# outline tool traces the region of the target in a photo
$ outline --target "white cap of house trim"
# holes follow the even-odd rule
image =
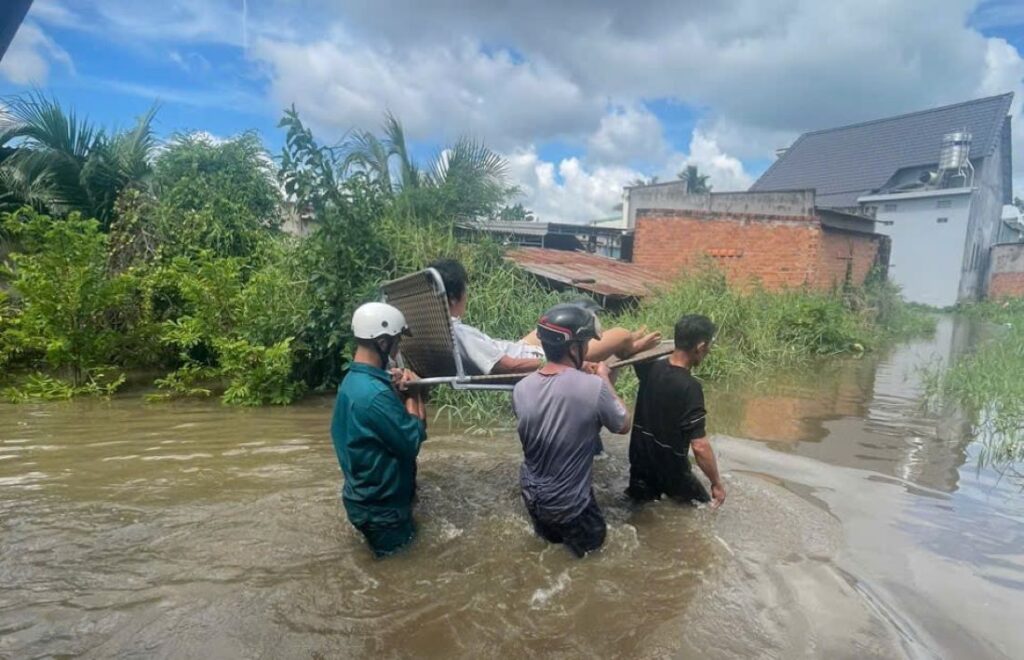
[[[352,328],[354,335],[357,339],[374,339],[385,336],[411,335],[404,316],[401,311],[389,304],[377,302],[371,302],[360,306],[354,313],[352,319]]]

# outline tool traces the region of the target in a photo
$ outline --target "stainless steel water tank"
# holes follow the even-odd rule
[[[960,131],[947,134],[943,137],[938,166],[940,170],[958,170],[965,164],[968,159],[972,137],[970,133],[965,131]]]

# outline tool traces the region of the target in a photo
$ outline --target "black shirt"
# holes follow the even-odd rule
[[[637,365],[636,369],[640,382],[631,437],[631,441],[643,436],[680,457],[687,457],[691,441],[705,436],[706,409],[701,383],[693,377],[688,369],[672,365],[667,358],[643,365]]]

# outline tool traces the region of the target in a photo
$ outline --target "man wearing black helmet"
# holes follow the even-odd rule
[[[577,305],[563,304],[549,309],[538,321],[537,333],[548,361],[542,368],[519,382],[513,391],[513,407],[518,420],[517,428],[524,452],[524,461],[521,470],[521,484],[523,500],[538,535],[552,543],[563,543],[579,557],[602,546],[606,533],[606,524],[591,487],[594,452],[602,427],[618,434],[630,429],[630,416],[625,405],[616,393],[607,364],[598,363],[595,375],[583,371],[590,341],[601,337],[597,319],[591,311]]]

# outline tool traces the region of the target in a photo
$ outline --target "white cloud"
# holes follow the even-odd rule
[[[643,176],[642,172],[626,166],[606,164],[593,164],[575,157],[566,158],[556,163],[541,160],[533,146],[508,154],[510,176],[522,189],[521,201],[525,207],[532,210],[540,221],[581,222],[616,216],[615,206],[620,203],[623,187],[632,181]],[[671,180],[688,165],[696,165],[702,173],[709,175],[709,182],[716,191],[745,190],[753,181],[739,160],[724,153],[713,139],[699,131],[695,131],[688,153],[665,153],[666,166],[657,173],[663,181]]]
[[[597,127],[604,105],[599,99],[585,95],[576,84],[542,62],[518,62],[509,51],[483,52],[474,42],[464,41],[455,45],[435,45],[407,51],[379,48],[338,33],[332,38],[302,44],[262,38],[252,48],[253,56],[265,62],[271,73],[271,92],[280,104],[293,103],[316,124],[337,133],[356,127],[367,128],[379,125],[386,108],[400,117],[412,138],[451,137],[467,132],[486,139],[494,146],[507,148],[534,139],[547,139]]]
[[[523,192],[521,201],[525,207],[532,210],[539,221],[584,222],[591,220],[615,216],[618,212],[613,208],[621,201],[622,185],[634,178],[641,176],[639,172],[626,167],[600,166],[589,170],[576,158],[566,158],[556,164],[539,159],[535,148],[531,146],[508,155],[510,175],[520,186]]]
[[[753,182],[754,178],[747,172],[739,159],[724,152],[714,137],[697,128],[693,134],[688,154],[675,154],[670,160],[663,179],[673,178],[688,165],[696,165],[700,172],[709,176],[709,182],[715,191],[721,192],[746,190]]]
[[[0,63],[0,75],[16,84],[46,84],[53,63],[58,63],[73,71],[73,63],[68,53],[60,47],[41,30],[39,26],[27,20],[21,26]]]
[[[633,104],[629,106],[613,108],[601,119],[598,129],[587,140],[587,158],[598,162],[627,163],[638,161],[651,163],[663,161],[668,152],[661,124],[653,114],[640,104]]]
[[[196,52],[184,52],[174,49],[169,52],[168,59],[186,73],[199,73],[204,74],[211,72],[212,66],[208,59]]]
[[[986,69],[976,92],[980,95],[989,95],[1012,91],[1016,92],[1011,109],[1012,120],[1012,152],[1018,156],[1024,153],[1024,80],[1024,61],[1017,50],[1003,39],[993,38],[987,40]],[[1024,163],[1018,162],[1015,169],[1014,188],[1017,195],[1024,193]]]

